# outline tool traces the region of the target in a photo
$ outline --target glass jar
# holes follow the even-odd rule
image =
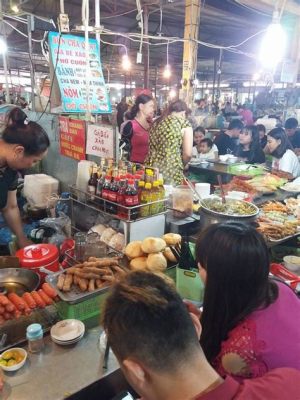
[[[85,256],[86,240],[86,234],[82,232],[78,232],[74,235],[75,245],[75,259],[78,261],[83,261]]]
[[[26,335],[28,342],[28,348],[31,353],[38,353],[42,351],[44,347],[43,333],[42,326],[39,324],[35,323],[28,326],[26,331]]]
[[[100,237],[97,232],[90,232],[86,237],[86,242],[84,259],[87,260],[91,257],[94,257],[98,258],[105,257],[107,253],[107,247],[105,243],[101,241],[100,242]]]
[[[185,186],[179,186],[174,189],[173,194],[173,214],[175,218],[185,218],[191,216],[193,213],[193,193],[189,187]]]

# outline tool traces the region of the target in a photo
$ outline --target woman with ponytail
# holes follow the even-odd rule
[[[148,132],[150,128],[154,114],[154,110],[155,106],[153,98],[151,96],[144,94],[140,94],[136,99],[135,103],[132,108],[130,114],[130,121],[125,126],[122,132],[121,143],[126,145],[126,149],[129,155],[129,161],[143,164],[148,153],[149,147],[149,134]]]
[[[31,243],[24,234],[16,197],[17,181],[18,171],[30,168],[44,157],[47,153],[50,142],[47,134],[41,126],[35,122],[29,121],[26,114],[20,109],[16,107],[9,114],[6,128],[4,130],[0,139],[0,210],[7,224],[16,236],[20,247],[23,247]]]
[[[170,104],[168,108],[162,116],[156,120],[150,132],[150,143],[149,154],[146,160],[147,165],[158,168],[164,177],[165,183],[173,185],[180,185],[184,177],[183,173],[185,165],[189,162],[192,156],[193,138],[193,131],[191,125],[187,119],[188,108],[185,102],[180,100],[175,100]]]

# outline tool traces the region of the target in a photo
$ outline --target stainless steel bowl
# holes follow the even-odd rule
[[[37,289],[40,283],[40,279],[39,275],[35,272],[27,269],[19,268],[5,268],[0,270],[0,293],[7,293],[14,292],[21,296],[25,292],[29,291],[30,292]]]
[[[254,221],[259,213],[258,207],[252,203],[250,203],[253,209],[253,213],[244,215],[238,215],[236,214],[232,215],[220,212],[214,211],[209,209],[209,199],[205,199],[201,203],[200,216],[200,224],[201,230],[215,223],[220,223],[230,221],[234,221],[246,223],[250,223]],[[227,202],[240,201],[238,202],[249,203],[242,200],[235,200],[231,199]]]

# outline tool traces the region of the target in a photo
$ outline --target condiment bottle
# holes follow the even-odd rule
[[[163,201],[162,202],[163,203],[159,204],[159,212],[163,212],[164,211],[164,207],[163,200],[165,199],[165,192],[163,179],[160,179],[158,180],[159,184],[159,200]]]
[[[141,193],[142,195],[143,190],[145,187],[145,182],[143,181],[139,181],[138,184],[138,195],[140,205],[141,203]]]
[[[110,186],[109,194],[108,195],[108,199],[110,202],[117,203],[117,197],[119,189],[120,178],[119,177],[115,177],[113,180],[113,181]],[[113,214],[117,214],[117,206],[113,204],[109,204],[109,212]]]
[[[150,183],[146,183],[144,186],[144,188],[141,193],[140,200],[140,204],[145,206],[143,206],[141,207],[140,216],[142,217],[146,217],[150,215],[150,205],[145,205],[151,202],[152,194],[151,192],[152,186]]]
[[[134,181],[134,184],[137,190],[139,187],[140,176],[139,174],[135,174],[133,177]]]
[[[145,174],[145,182],[147,183],[151,183],[152,185],[154,178],[154,172],[150,169],[146,169]]]
[[[92,201],[96,200],[95,199],[96,190],[98,181],[98,176],[97,169],[93,167],[92,172],[90,178],[88,182],[88,186],[87,190],[89,195],[89,199]]]
[[[144,181],[145,175],[145,171],[142,169],[138,170],[136,173],[138,176],[139,174],[139,180],[140,180]]]
[[[138,192],[134,185],[134,181],[133,179],[129,179],[128,181],[128,185],[125,191],[125,206],[128,207],[133,207],[139,205]],[[130,219],[136,219],[137,217],[137,210],[131,210],[130,215]]]
[[[26,330],[26,335],[28,342],[28,348],[31,353],[38,353],[42,351],[44,347],[43,333],[42,326],[39,324],[35,323],[30,325],[29,325]]]
[[[127,184],[126,181],[126,175],[121,175],[120,178],[119,189],[117,195],[118,211],[118,216],[122,218],[126,218],[127,216],[126,209],[124,208],[125,204],[125,193]]]
[[[103,205],[102,196],[102,192],[105,181],[105,172],[102,172],[102,173],[98,180],[96,191],[96,199],[95,199],[97,203],[100,207],[102,210]]]
[[[96,191],[96,195],[99,197],[103,196],[102,195],[102,191],[105,180],[105,174],[103,171],[98,180]]]
[[[104,184],[102,190],[102,199],[107,200],[108,200],[109,192],[110,188],[110,184],[111,178],[109,175],[106,175],[104,182]]]
[[[151,201],[154,202],[160,200],[160,196],[159,183],[158,181],[154,181],[153,184],[151,194]],[[150,208],[150,214],[157,214],[159,211],[159,203],[155,203],[157,204],[152,204]]]

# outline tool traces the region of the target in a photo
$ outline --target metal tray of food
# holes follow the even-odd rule
[[[58,280],[61,275],[69,275],[71,269],[83,270],[83,268],[76,267],[77,265],[81,265],[84,263],[78,263],[64,270],[47,276],[45,281],[50,284],[57,292],[61,300],[65,301],[71,304],[75,304],[84,301],[107,291],[112,283],[116,280],[118,275],[112,266],[103,266],[98,269],[110,269],[110,273],[111,281],[103,281],[103,285],[98,288],[95,285],[95,289],[90,291],[82,291],[77,284],[72,283],[69,291],[64,291],[58,288]],[[118,266],[125,274],[127,271],[127,265],[128,265],[126,257],[123,255],[119,255],[118,260],[112,265]],[[86,278],[89,287],[90,280],[96,281],[96,278]],[[110,260],[114,257],[105,257],[97,260]],[[87,261],[87,263],[92,263],[97,261]],[[85,265],[90,268],[86,263]],[[100,276],[98,279],[101,280]]]
[[[108,290],[109,286],[98,289],[92,292],[82,292],[77,286],[75,287],[73,286],[70,292],[64,292],[58,289],[57,287],[58,277],[62,274],[66,272],[64,271],[61,272],[52,274],[47,276],[46,278],[46,282],[50,284],[57,292],[60,299],[71,304],[76,304],[100,294],[105,292]]]
[[[292,235],[287,236],[279,239],[274,239],[268,238],[268,241],[273,244],[280,244],[286,242],[288,240],[298,237],[300,235],[300,231],[298,231],[298,232]]]

